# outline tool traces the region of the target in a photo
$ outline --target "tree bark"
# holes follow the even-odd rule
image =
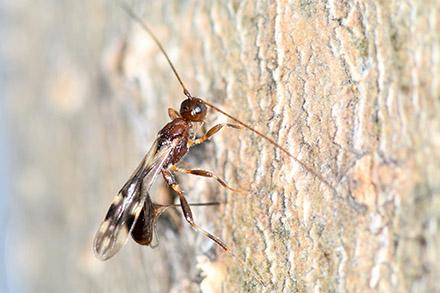
[[[32,156],[38,153],[47,159],[36,177],[38,192],[45,202],[44,209],[49,215],[58,215],[57,224],[41,235],[22,228],[17,239],[37,238],[31,247],[45,244],[48,238],[58,239],[40,252],[36,264],[52,253],[75,266],[60,270],[55,257],[39,279],[32,268],[22,268],[31,284],[42,291],[52,274],[69,274],[67,285],[73,290],[172,292],[194,291],[213,292],[429,292],[439,291],[440,223],[440,121],[437,114],[440,110],[440,5],[436,1],[419,3],[362,1],[296,1],[288,2],[258,1],[145,3],[136,1],[130,5],[151,27],[166,49],[191,93],[212,103],[270,137],[293,154],[299,163],[260,137],[245,129],[224,129],[205,145],[192,149],[184,161],[186,165],[210,170],[231,184],[249,190],[244,194],[230,192],[203,178],[178,177],[191,202],[223,201],[220,207],[193,207],[196,223],[222,238],[232,249],[232,254],[224,253],[212,243],[190,229],[178,212],[171,210],[161,217],[157,227],[160,244],[155,250],[135,245],[131,240],[113,260],[100,264],[91,253],[91,239],[112,197],[130,174],[162,126],[168,121],[167,107],[178,108],[184,96],[169,66],[149,36],[117,7],[100,7],[95,10],[117,15],[109,21],[93,21],[94,26],[83,25],[87,33],[104,26],[106,33],[103,42],[82,43],[95,50],[86,58],[73,48],[75,58],[59,58],[58,69],[46,73],[51,81],[44,92],[49,104],[40,105],[38,112],[52,114],[37,120],[57,133],[54,152],[47,152],[48,142],[21,151]],[[17,203],[33,209],[36,204],[25,199],[35,193],[35,187],[24,184]],[[154,201],[161,202],[168,193],[159,184],[153,194]],[[101,71],[94,69],[94,74],[81,75],[99,62],[89,64],[90,56],[99,58]],[[204,128],[214,125],[222,116],[212,110]],[[35,132],[24,131],[15,141],[29,143]],[[32,106],[20,111],[21,102],[12,107],[15,115],[36,111]],[[48,224],[48,217],[34,215],[41,230]],[[66,88],[58,73],[67,71],[66,81],[80,83]],[[67,284],[54,282],[49,288],[56,290]],[[51,134],[40,132],[40,141],[47,141]],[[71,240],[66,242],[65,229],[72,229]],[[49,178],[58,178],[55,192]],[[22,158],[22,166],[35,166]],[[50,204],[55,196],[59,197],[55,207]],[[61,126],[52,126],[55,117]],[[64,158],[59,169],[53,167]],[[70,128],[70,136],[64,134]]]

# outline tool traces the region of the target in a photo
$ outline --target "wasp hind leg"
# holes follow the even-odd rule
[[[229,251],[228,247],[221,239],[205,230],[197,224],[194,221],[191,209],[186,199],[183,191],[178,184],[173,175],[171,171],[162,171],[163,176],[168,185],[176,192],[179,197],[180,203],[185,219],[191,226],[195,230],[199,232],[216,243],[225,251]]]

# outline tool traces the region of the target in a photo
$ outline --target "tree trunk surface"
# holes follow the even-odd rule
[[[275,140],[294,155],[294,159],[247,129],[223,129],[207,143],[191,149],[181,166],[210,170],[233,186],[248,190],[244,193],[229,192],[211,179],[187,175],[177,177],[190,202],[222,201],[221,206],[192,208],[196,223],[226,241],[232,253],[226,253],[187,224],[178,209],[169,209],[157,223],[158,248],[137,246],[131,239],[109,262],[99,262],[92,253],[92,239],[114,196],[128,178],[168,118],[167,107],[178,109],[184,95],[168,64],[149,35],[117,6],[99,1],[32,4],[29,0],[2,5],[12,25],[0,32],[9,42],[2,52],[7,80],[5,105],[8,115],[8,135],[11,139],[11,196],[5,246],[7,281],[9,291],[62,292],[288,292],[440,292],[440,118],[440,5],[438,1],[298,1],[179,1],[155,2],[133,1],[129,4],[158,36],[191,93],[208,101]],[[165,204],[171,193],[159,177],[151,193],[154,202]],[[212,110],[202,130],[227,119]]]

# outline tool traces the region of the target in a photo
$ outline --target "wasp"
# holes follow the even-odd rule
[[[161,129],[151,147],[131,176],[114,198],[106,215],[94,239],[94,252],[99,259],[105,260],[116,254],[126,242],[129,234],[138,243],[144,245],[151,245],[155,222],[162,212],[171,205],[159,205],[152,202],[148,192],[157,177],[161,175],[172,190],[177,194],[185,220],[197,231],[215,242],[225,251],[231,250],[221,239],[205,230],[194,221],[190,205],[187,200],[184,192],[177,182],[174,173],[181,173],[213,178],[224,187],[230,190],[238,192],[243,191],[230,186],[222,179],[209,171],[198,169],[184,169],[176,166],[187,153],[191,147],[205,142],[225,127],[235,128],[239,129],[244,128],[253,132],[283,152],[324,183],[334,189],[323,177],[294,156],[285,148],[278,144],[274,140],[234,117],[212,104],[200,98],[193,96],[186,87],[168,55],[158,39],[142,19],[127,6],[121,7],[147,32],[156,44],[166,59],[182,88],[185,99],[181,104],[179,111],[169,108],[168,113],[171,121]],[[209,107],[235,122],[218,124],[209,129],[204,135],[196,138],[194,129],[197,124],[204,122]]]
[[[225,187],[233,191],[241,191],[229,186],[226,182],[209,171],[197,169],[185,169],[175,166],[188,151],[191,146],[203,143],[225,126],[239,127],[235,125],[227,123],[215,125],[203,137],[195,138],[190,135],[194,123],[203,121],[207,113],[207,108],[201,99],[189,97],[182,103],[179,112],[169,108],[169,114],[172,119],[158,134],[156,139],[130,178],[124,185],[115,197],[96,235],[94,243],[94,250],[97,257],[103,261],[115,255],[125,243],[130,232],[135,241],[144,245],[150,245],[152,236],[151,232],[154,222],[167,206],[162,206],[152,203],[148,192],[157,176],[161,174],[169,186],[177,193],[185,219],[192,227],[215,242],[227,252],[228,248],[222,240],[208,232],[194,222],[190,205],[187,201],[183,191],[177,182],[173,173],[177,172],[213,178]]]

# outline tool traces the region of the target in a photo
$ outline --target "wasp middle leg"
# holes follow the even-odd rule
[[[211,172],[211,171],[199,169],[186,169],[178,167],[174,165],[173,164],[170,168],[171,171],[173,171],[181,173],[188,174],[205,177],[212,178],[216,180],[220,184],[224,187],[234,192],[244,193],[246,190],[239,188],[234,188],[230,186],[227,182]]]

